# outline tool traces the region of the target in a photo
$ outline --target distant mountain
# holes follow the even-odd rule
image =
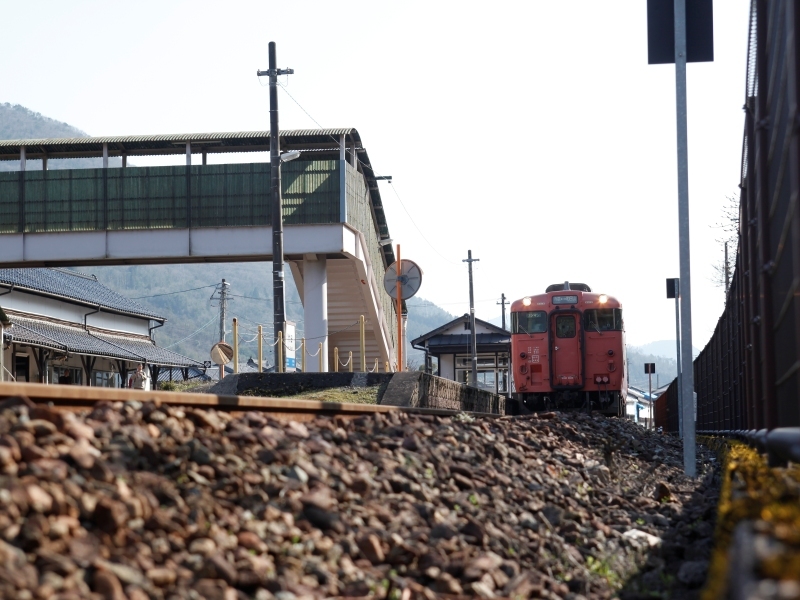
[[[7,103],[0,103],[0,139],[7,140],[47,138],[69,138],[90,137],[87,133],[66,123],[57,121],[30,110],[20,105],[14,105]],[[47,169],[96,168],[102,167],[102,158],[85,158],[83,159],[72,159],[50,160]],[[19,161],[0,161],[0,171],[19,171]],[[41,160],[28,160],[26,166],[27,170],[41,170],[42,166]],[[111,158],[109,164],[114,167],[121,166],[121,158]]]

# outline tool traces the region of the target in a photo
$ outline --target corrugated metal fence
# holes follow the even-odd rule
[[[745,102],[745,127],[742,157],[739,236],[735,273],[727,295],[726,308],[711,339],[694,363],[698,430],[768,429],[800,425],[800,221],[797,198],[800,193],[800,149],[798,137],[800,84],[798,35],[800,31],[798,8],[791,0],[752,1]],[[677,385],[675,381],[657,402],[656,424],[674,432],[678,431]]]
[[[270,163],[220,165],[38,171],[0,173],[0,233],[39,232],[235,226],[271,225]],[[282,166],[283,213],[285,224],[330,223],[340,222],[339,161],[334,160],[288,162]]]

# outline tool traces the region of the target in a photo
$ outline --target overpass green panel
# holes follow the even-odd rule
[[[268,163],[218,165],[36,171],[0,173],[0,233],[81,231],[236,226],[269,226],[271,222],[270,167]],[[281,166],[284,224],[307,224],[340,222],[339,160],[302,161],[296,160]]]

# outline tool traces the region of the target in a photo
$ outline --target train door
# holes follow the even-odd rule
[[[577,314],[562,314],[556,313],[551,316],[552,348],[552,377],[551,386],[556,387],[575,387],[583,385],[582,376],[583,372],[579,330],[580,323]]]

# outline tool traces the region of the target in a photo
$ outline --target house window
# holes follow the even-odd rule
[[[30,382],[30,357],[26,354],[16,354],[14,361],[14,377],[17,382]]]
[[[468,320],[464,322],[464,329],[467,330],[471,330],[470,323],[470,321]]]
[[[82,385],[83,369],[78,368],[59,366],[52,366],[50,382],[65,385]]]
[[[93,385],[96,387],[117,388],[121,387],[119,384],[120,379],[118,374],[114,372],[98,371],[93,371],[94,380]]]

